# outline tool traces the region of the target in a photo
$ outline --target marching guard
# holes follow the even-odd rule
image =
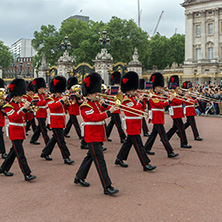
[[[180,144],[181,148],[186,148],[188,149],[193,147],[190,145],[188,145],[188,143],[184,126],[182,118],[184,117],[182,102],[183,104],[183,100],[182,97],[179,97],[177,96],[171,101],[169,109],[169,114],[173,120],[173,126],[168,130],[167,135],[169,141],[173,135],[178,131],[178,133],[180,136]],[[171,76],[168,84],[168,88],[170,88],[170,84],[176,84],[178,88],[179,86],[179,79],[178,75],[175,75]]]
[[[124,131],[123,131],[121,122],[120,117],[120,115],[121,113],[119,108],[118,110],[113,113],[112,113],[110,122],[106,128],[106,132],[107,138],[109,138],[112,131],[114,125],[115,125],[118,131],[119,136],[120,138],[120,142],[122,143],[126,142],[125,141],[126,136]],[[115,86],[119,86],[120,82],[121,76],[120,72],[116,71],[112,73],[111,78],[111,85]],[[108,141],[111,141],[111,139],[108,139]],[[110,95],[110,92],[109,93]]]
[[[2,98],[0,98],[0,110],[1,108],[0,113],[0,152],[3,159],[5,159],[7,157],[7,153],[6,152],[4,140],[2,128],[5,126],[5,113],[3,109],[2,108],[4,104],[4,102],[5,102],[3,97],[4,97],[5,88],[5,84],[3,79],[1,77],[0,80],[0,93],[2,94]]]
[[[23,174],[24,174],[25,181],[30,181],[36,178],[36,176],[32,175],[25,156],[23,145],[22,146],[23,141],[26,137],[26,120],[31,120],[33,113],[28,112],[30,104],[27,100],[23,106],[22,99],[23,96],[26,92],[26,82],[22,79],[15,79],[10,83],[9,87],[9,94],[10,98],[12,98],[10,102],[3,106],[6,114],[9,120],[9,138],[12,143],[12,147],[5,160],[2,164],[0,168],[0,173],[2,173],[6,176],[13,176],[13,173],[9,171],[16,157],[17,157],[19,165]]]
[[[68,110],[69,114],[70,117],[68,122],[64,131],[64,136],[67,138],[71,137],[68,135],[72,126],[72,124],[75,128],[77,134],[80,140],[82,138],[81,136],[81,132],[79,124],[77,118],[78,115],[80,115],[80,112],[79,107],[82,103],[83,101],[81,96],[79,95],[78,97],[75,93],[74,91],[73,93],[71,87],[78,84],[78,81],[76,77],[70,77],[68,80],[68,85],[67,89],[71,92],[69,94],[70,100],[69,98],[70,102],[69,111]]]
[[[41,143],[37,142],[41,132],[46,146],[49,140],[49,137],[47,133],[46,123],[47,113],[47,102],[46,97],[47,99],[47,95],[45,92],[46,84],[44,78],[35,78],[33,81],[33,85],[35,93],[36,93],[33,98],[33,104],[39,108],[37,112],[36,113],[36,117],[38,121],[38,125],[30,141],[31,144],[39,145]]]
[[[53,131],[53,135],[52,137],[46,145],[41,154],[40,157],[45,159],[46,160],[51,161],[52,159],[50,156],[54,148],[56,143],[57,143],[61,152],[65,164],[71,164],[75,162],[69,158],[70,154],[69,150],[66,144],[64,137],[64,130],[63,130],[66,126],[66,111],[69,107],[68,96],[62,96],[62,93],[65,92],[66,88],[66,79],[62,76],[56,76],[55,78],[51,80],[50,85],[50,90],[53,95],[51,95],[48,99],[48,107],[50,111],[50,129],[51,127]]]
[[[170,104],[173,99],[173,95],[169,96],[169,101],[163,101],[164,99],[161,95],[162,87],[164,87],[164,79],[162,74],[160,73],[153,73],[150,78],[150,82],[151,80],[153,82],[153,86],[154,94],[149,100],[151,110],[149,114],[149,119],[150,117],[152,124],[153,122],[153,128],[151,134],[145,144],[145,148],[147,153],[150,155],[154,155],[155,153],[151,151],[153,145],[155,141],[157,134],[159,134],[162,142],[167,152],[169,158],[173,158],[178,156],[180,154],[172,152],[174,151],[170,144],[165,131],[164,124],[164,108]]]
[[[104,122],[105,119],[111,116],[111,113],[117,109],[112,106],[109,110],[105,111],[105,109],[97,100],[97,93],[101,91],[101,76],[97,73],[92,73],[85,77],[82,84],[82,88],[83,96],[86,96],[86,100],[84,102],[80,107],[81,113],[84,123],[82,123],[81,129],[84,134],[84,139],[88,145],[89,149],[86,156],[83,160],[81,165],[76,174],[74,181],[74,183],[86,187],[91,185],[85,181],[91,166],[91,165],[94,160],[95,165],[101,181],[102,185],[104,189],[104,194],[112,195],[120,191],[111,186],[111,181],[109,177],[107,169],[106,164],[102,150],[102,143],[106,138]]]
[[[194,99],[190,96],[189,95],[189,91],[188,91],[185,93],[184,100],[185,98],[184,102],[185,108],[184,108],[187,119],[186,123],[184,125],[185,131],[190,125],[193,133],[194,139],[194,140],[201,141],[204,139],[200,137],[199,134],[196,123],[195,118],[196,114],[195,105],[197,102],[198,101]],[[190,82],[184,82],[181,88],[188,89],[192,87],[192,83]]]
[[[122,105],[127,106],[127,108],[124,108],[125,120],[127,136],[126,140],[122,146],[117,156],[115,163],[116,165],[120,165],[122,167],[128,167],[128,165],[127,164],[123,162],[123,160],[127,160],[130,150],[132,146],[133,145],[136,151],[144,171],[150,171],[155,170],[156,166],[149,165],[150,161],[144,149],[144,148],[140,134],[141,133],[142,119],[141,114],[140,112],[132,111],[136,113],[135,114],[131,112],[130,113],[130,108],[136,109],[137,110],[141,110],[143,104],[141,100],[136,100],[138,99],[134,96],[136,95],[136,91],[138,88],[138,80],[139,82],[138,74],[134,72],[128,72],[122,77],[121,84],[121,91],[126,94],[123,100]]]

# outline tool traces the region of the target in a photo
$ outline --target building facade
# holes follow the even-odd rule
[[[11,45],[10,50],[12,54],[15,61],[16,61],[18,57],[24,57],[22,58],[26,57],[28,58],[29,57],[33,57],[36,53],[34,49],[31,44],[31,41],[33,40],[29,39],[22,38],[20,39]]]
[[[185,52],[184,73],[183,80],[191,80],[194,84],[201,83],[210,82],[221,83],[222,77],[222,0],[187,0],[181,4],[185,9]]]

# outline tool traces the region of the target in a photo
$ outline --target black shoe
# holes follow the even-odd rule
[[[30,141],[30,143],[36,145],[40,145],[40,143],[36,141]]]
[[[198,136],[199,137],[194,138],[196,139],[194,140],[201,141],[204,139],[202,138]]]
[[[30,181],[36,179],[36,176],[29,174],[30,175],[25,175],[25,181]]]
[[[124,139],[120,141],[122,142],[120,143],[125,143],[126,141],[126,139]]]
[[[43,154],[45,153],[41,153],[40,157],[43,158],[48,161],[52,161],[53,159],[48,155]]]
[[[89,145],[81,145],[81,149],[89,149],[88,146]]]
[[[28,136],[28,133],[26,133],[26,136]]]
[[[74,160],[72,160],[69,158],[65,158],[64,161],[64,163],[69,165],[74,163]]]
[[[169,153],[168,156],[168,158],[173,158],[179,156],[179,154],[177,153],[171,152],[173,153]]]
[[[15,175],[11,172],[4,170],[1,168],[0,169],[0,174],[2,174],[2,173],[6,176],[12,176]]]
[[[108,143],[109,142],[112,142],[112,139],[107,138]]]
[[[74,182],[75,184],[79,184],[84,187],[89,187],[90,185],[91,184],[82,179],[80,179],[77,177],[75,177]]]
[[[146,171],[151,171],[155,169],[156,167],[157,166],[153,166],[149,164],[148,164],[144,166],[143,170]]]
[[[102,147],[102,152],[106,151],[107,149],[108,148]]]
[[[104,189],[104,194],[108,195],[112,195],[118,193],[119,191],[120,190],[113,188],[115,187],[110,186]]]
[[[116,165],[120,165],[120,166],[125,168],[128,167],[128,164],[126,164],[121,160],[117,158],[115,162]]]
[[[49,123],[46,127],[47,129],[51,131],[52,129],[51,130]]]
[[[146,153],[149,155],[155,155],[155,152],[151,152],[150,150],[146,150]]]
[[[181,148],[185,148],[189,149],[193,147],[190,145],[181,145]]]
[[[7,153],[2,153],[2,158],[5,159],[6,159],[7,155]]]
[[[70,138],[70,136],[66,134],[64,134],[64,137],[69,138]]]
[[[149,137],[151,135],[148,133],[144,133],[144,137]]]

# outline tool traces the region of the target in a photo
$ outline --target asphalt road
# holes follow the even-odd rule
[[[65,165],[57,145],[52,154],[53,161],[45,161],[39,157],[44,144],[42,138],[40,139],[41,145],[33,145],[29,143],[31,132],[24,144],[27,159],[33,174],[37,176],[36,181],[26,183],[16,160],[12,167],[13,177],[6,177],[0,174],[0,221],[5,222],[69,222],[78,221],[115,222],[124,221],[175,222],[191,221],[200,222],[210,221],[211,222],[222,221],[222,193],[221,189],[222,179],[222,119],[215,117],[197,117],[196,119],[200,135],[204,140],[200,142],[194,141],[191,129],[187,129],[188,143],[194,147],[189,150],[181,149],[179,141],[176,135],[170,140],[175,152],[180,154],[178,158],[169,159],[158,136],[154,145],[155,156],[150,156],[151,164],[158,166],[154,172],[144,172],[134,149],[132,148],[127,163],[130,167],[122,168],[114,164],[115,158],[121,146],[115,126],[111,136],[113,141],[104,143],[108,150],[104,153],[109,173],[114,187],[121,191],[115,196],[108,196],[103,194],[103,189],[94,165],[91,168],[87,180],[92,185],[87,188],[73,184],[74,177],[87,151],[80,149],[80,141],[72,127],[71,138],[66,140],[71,153],[71,158],[75,160],[74,165]],[[171,127],[172,119],[166,114],[166,130]],[[10,148],[10,142],[5,136],[6,150]],[[148,138],[142,137],[144,142]],[[153,125],[149,124],[149,130]],[[1,164],[4,159],[0,159]]]

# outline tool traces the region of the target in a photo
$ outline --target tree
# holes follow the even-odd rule
[[[4,44],[1,40],[0,43],[0,65],[4,68],[2,69],[7,70],[9,68],[13,61],[13,57],[9,50],[10,49],[6,46]]]
[[[54,65],[57,61],[61,53],[59,54],[60,51],[59,46],[60,48],[61,39],[58,32],[54,26],[52,25],[44,26],[43,24],[41,27],[41,31],[39,32],[35,31],[34,34],[34,39],[32,40],[32,44],[36,51],[37,51],[37,55],[35,56],[33,61],[33,65],[38,68],[40,64],[43,55],[47,56],[46,57],[47,63],[51,64],[49,65]]]

